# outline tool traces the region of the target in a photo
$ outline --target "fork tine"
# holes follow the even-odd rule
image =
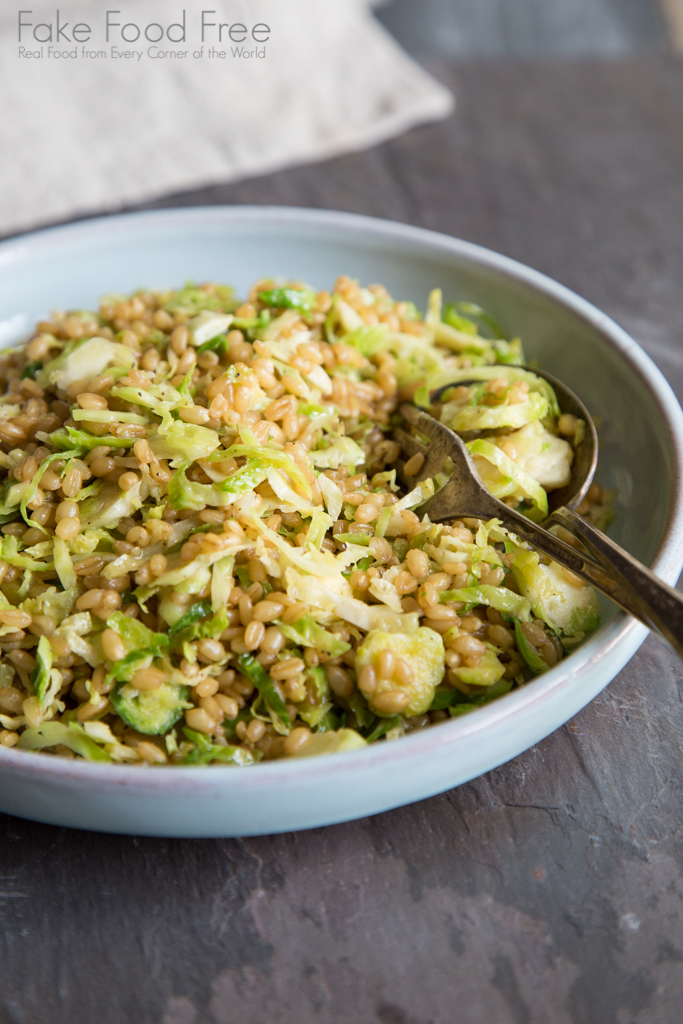
[[[430,446],[425,444],[401,428],[396,428],[393,433],[394,439],[401,445],[401,456],[396,460],[395,465],[399,479],[403,485],[410,489],[430,475]],[[409,476],[404,473],[406,463],[415,455],[423,456],[423,462],[418,472]]]
[[[409,403],[402,403],[399,409],[400,414],[413,426],[420,426],[422,419],[431,420],[431,417],[426,417],[424,413],[417,407]],[[426,429],[423,433],[429,433]]]
[[[439,424],[434,431],[431,426],[434,422],[431,416],[426,416],[411,406],[409,415],[405,418],[416,423],[414,428],[428,438],[428,444],[399,427],[395,429],[393,436],[402,447],[401,457],[396,464],[397,471],[403,484],[411,488],[428,477],[433,477],[443,470],[444,456],[444,448],[439,436]],[[407,461],[413,456],[418,454],[423,456],[423,462],[419,469],[408,476],[404,470]],[[427,429],[423,430],[424,425]]]
[[[480,479],[476,467],[464,442],[454,431],[428,414],[405,402],[399,408],[400,413],[411,427],[430,439],[427,457],[418,474],[408,479],[408,485],[412,487],[426,477],[434,477],[444,469],[448,459],[452,468],[448,480],[438,492],[420,507],[420,515],[427,514],[433,522],[445,521],[464,515],[480,518],[491,518],[509,510],[489,493]],[[403,464],[397,464],[400,473]]]
[[[412,485],[428,477],[434,477],[439,473],[443,472],[445,462],[453,454],[453,445],[457,446],[461,443],[451,430],[426,412],[420,410],[414,406],[405,403],[400,406],[399,412],[410,423],[412,427],[423,435],[429,438],[429,444],[416,449],[427,456],[418,473],[413,477],[409,478],[408,482]],[[414,454],[416,450],[415,443],[417,439],[410,437],[411,445],[404,448],[406,454]]]
[[[417,430],[431,439],[431,441],[443,442],[444,438],[450,438],[451,433],[449,428],[448,428],[430,414],[407,403],[403,403],[398,410],[404,418]]]
[[[401,428],[396,428],[393,435],[395,440],[400,444],[402,450],[408,458],[416,454],[422,454],[427,457],[429,450],[428,446],[424,444]]]
[[[430,438],[431,442],[436,442],[437,446],[445,445],[450,446],[455,436],[452,430],[431,415],[404,402],[399,409],[400,414],[409,421],[411,425],[421,433]]]

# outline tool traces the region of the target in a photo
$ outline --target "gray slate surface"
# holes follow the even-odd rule
[[[568,725],[502,769],[440,797],[359,822],[296,834],[244,840],[169,841],[85,834],[0,817],[0,1024],[549,1024],[678,1024],[683,1018],[682,669],[668,650],[651,639],[606,691]],[[682,396],[683,172],[683,67],[671,59],[655,58],[612,62],[441,64],[436,70],[458,90],[459,108],[452,121],[421,129],[374,151],[174,199],[178,202],[270,202],[346,209],[420,224],[491,246],[551,274],[610,312],[645,345]]]
[[[666,0],[381,0],[377,16],[409,52],[421,57],[508,54],[622,54],[644,49],[667,48],[667,34],[662,11]]]

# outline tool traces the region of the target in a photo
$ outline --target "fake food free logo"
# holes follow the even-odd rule
[[[129,18],[119,9],[105,9],[97,22],[74,21],[67,18],[56,8],[52,16],[36,17],[30,8],[18,11],[18,30],[19,58],[29,60],[50,59],[54,60],[105,59],[139,61],[143,59],[264,59],[271,32],[269,25],[262,23],[220,22],[216,10],[208,9],[195,12],[188,18],[186,8],[163,21],[144,23]]]

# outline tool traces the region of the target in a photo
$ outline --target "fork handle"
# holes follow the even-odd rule
[[[574,548],[512,509],[507,510],[504,525],[555,561],[564,566],[589,583],[660,636],[669,641],[683,659],[683,595],[667,585],[647,568],[577,513],[567,508],[562,508],[553,513],[549,521],[562,525],[576,535],[589,550],[589,556]]]

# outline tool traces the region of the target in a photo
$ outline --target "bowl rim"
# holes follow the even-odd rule
[[[352,239],[362,236],[462,258],[505,275],[536,290],[589,323],[628,364],[645,385],[661,414],[675,467],[668,521],[651,568],[674,586],[683,561],[683,411],[665,376],[632,337],[606,314],[559,282],[513,259],[476,244],[424,228],[364,215],[330,210],[280,206],[218,205],[161,209],[104,216],[32,231],[0,241],[0,266],[14,265],[36,254],[64,245],[86,243],[95,236],[118,236],[137,230],[159,230],[210,226],[217,229],[230,225],[331,229]],[[403,738],[399,744],[378,744],[353,752],[355,756],[329,755],[313,759],[297,758],[257,765],[255,771],[221,772],[210,766],[172,766],[172,770],[140,771],[140,767],[31,756],[33,752],[2,748],[2,771],[27,778],[39,776],[72,783],[91,781],[106,789],[170,790],[258,790],[270,787],[275,780],[304,782],[314,764],[316,778],[331,773],[361,774],[395,760],[438,755],[439,750],[482,732],[503,719],[522,719],[533,706],[543,702],[552,693],[566,688],[588,668],[604,660],[629,636],[635,645],[647,636],[647,629],[621,611],[566,660],[518,690],[469,714]]]

